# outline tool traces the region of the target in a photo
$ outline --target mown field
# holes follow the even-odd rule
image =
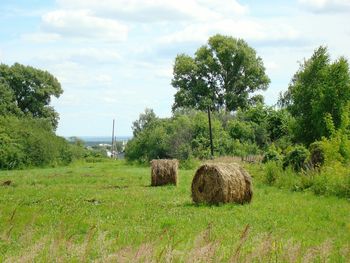
[[[81,163],[61,168],[39,169],[0,172],[0,262],[197,262],[350,262],[350,200],[333,197],[322,197],[303,192],[299,193],[267,186],[254,179],[254,195],[252,203],[248,205],[238,205],[230,204],[217,206],[195,205],[191,202],[190,189],[191,181],[194,174],[194,170],[181,170],[179,174],[179,186],[150,187],[150,171],[149,167],[130,166],[121,161],[112,161],[97,163]],[[261,172],[260,167],[248,167],[253,174]],[[2,185],[8,180],[12,181],[10,185]]]

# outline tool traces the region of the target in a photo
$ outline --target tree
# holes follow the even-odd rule
[[[254,130],[252,126],[253,126],[250,122],[235,120],[231,120],[228,124],[228,131],[231,138],[239,140],[241,142],[254,142],[255,138]]]
[[[296,125],[294,133],[297,140],[308,145],[324,136],[328,138],[331,134],[330,125],[335,129],[339,129],[342,124],[342,116],[350,99],[350,74],[348,61],[342,57],[332,63],[327,48],[320,46],[314,53],[311,58],[303,62],[294,76],[288,89],[280,98],[280,104],[288,109],[295,118]]]
[[[21,110],[17,107],[14,96],[13,92],[5,82],[4,80],[0,79],[0,114],[1,116],[14,115],[16,116],[21,115]]]
[[[153,109],[146,108],[144,113],[141,113],[138,120],[134,121],[132,125],[133,135],[136,136],[144,129],[150,124],[154,121],[157,120],[157,117],[154,112]]]
[[[284,136],[288,136],[290,131],[290,127],[292,120],[292,118],[290,114],[287,110],[283,109],[279,109],[277,110],[271,109],[268,116],[267,117],[267,123],[266,127],[269,134],[270,139],[272,142],[277,140],[283,137]]]
[[[167,120],[157,119],[147,125],[141,130],[132,139],[128,141],[125,151],[125,156],[127,160],[132,161],[138,160],[140,162],[148,162],[154,159],[169,158],[168,153],[168,145],[167,143],[168,139],[168,135],[166,130]]]
[[[35,118],[44,118],[50,121],[54,130],[57,126],[59,117],[57,112],[50,105],[52,96],[58,98],[63,92],[60,84],[56,78],[48,72],[28,66],[21,65],[21,64],[16,63],[10,67],[1,63],[0,68],[0,82],[7,86],[11,91],[13,98],[13,100],[22,113],[29,115]]]
[[[178,55],[175,60],[174,71],[174,76],[172,82],[173,87],[177,89],[173,109],[184,107],[188,107],[203,110],[210,106],[217,110],[224,109],[227,111],[233,111],[240,107],[245,108],[251,103],[256,103],[256,100],[262,99],[257,97],[250,101],[249,94],[258,90],[266,90],[270,81],[268,77],[265,73],[265,69],[261,58],[257,56],[255,50],[249,46],[244,40],[221,35],[216,35],[208,39],[208,44],[201,47],[196,51],[194,58],[184,54]]]

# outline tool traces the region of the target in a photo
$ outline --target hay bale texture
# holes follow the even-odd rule
[[[250,175],[241,167],[237,164],[217,163],[205,164],[198,168],[192,182],[192,198],[195,203],[206,203],[210,204],[227,203],[232,202],[241,204],[250,202],[253,194],[252,187],[252,181]]]
[[[159,186],[168,184],[172,184],[177,185],[178,170],[178,166],[179,162],[175,159],[171,160],[167,159],[159,159],[155,160],[151,160],[151,186]]]

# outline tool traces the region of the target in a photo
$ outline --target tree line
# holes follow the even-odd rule
[[[244,40],[221,35],[215,35],[209,39],[207,44],[200,47],[192,57],[181,53],[175,58],[172,85],[176,90],[173,107],[173,117],[159,119],[150,108],[146,110],[133,125],[134,137],[127,145],[126,156],[128,160],[146,162],[154,158],[177,158],[181,160],[196,158],[204,159],[209,157],[209,141],[208,122],[205,111],[208,107],[213,114],[213,131],[215,155],[235,155],[264,154],[265,161],[280,160],[285,168],[289,166],[296,170],[301,170],[314,159],[314,165],[320,165],[325,161],[347,164],[350,158],[349,127],[350,83],[349,63],[344,56],[332,61],[327,48],[322,46],[316,49],[310,58],[304,60],[292,78],[287,90],[282,93],[275,107],[267,106],[262,95],[257,95],[258,91],[266,90],[270,82],[262,60]]]

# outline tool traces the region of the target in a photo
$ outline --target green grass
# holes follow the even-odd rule
[[[321,197],[308,193],[292,192],[267,186],[255,181],[253,201],[248,205],[227,204],[218,206],[193,205],[189,191],[194,170],[179,170],[179,186],[150,187],[150,169],[146,167],[130,166],[120,161],[116,162],[83,163],[61,168],[24,170],[20,171],[4,171],[0,173],[0,261],[39,262],[55,261],[68,262],[145,262],[189,262],[198,261],[211,262],[242,261],[299,262],[324,262],[328,259],[332,262],[349,262],[350,254],[350,201],[333,197]],[[7,179],[12,181],[11,186],[1,186]]]

